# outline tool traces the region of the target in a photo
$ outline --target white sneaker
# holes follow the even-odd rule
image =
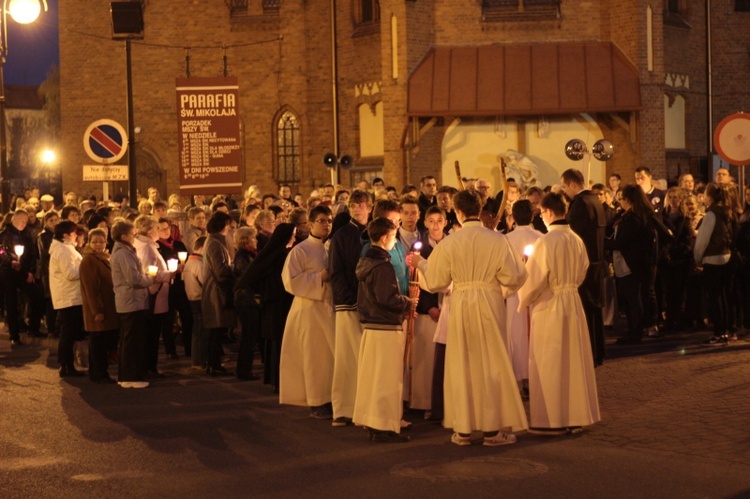
[[[459,446],[467,446],[471,445],[471,437],[469,436],[465,437],[456,432],[452,434],[451,441],[451,442]]]
[[[500,446],[505,445],[512,444],[516,443],[516,436],[511,433],[507,434],[500,431],[498,434],[492,437],[484,437],[483,442],[483,446]]]
[[[133,382],[118,382],[119,385],[124,388],[145,388],[149,386],[149,382],[145,381],[137,381]]]

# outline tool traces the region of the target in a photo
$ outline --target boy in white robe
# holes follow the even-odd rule
[[[462,229],[436,246],[428,261],[414,254],[410,261],[420,270],[420,282],[432,292],[445,290],[453,282],[453,289],[446,355],[444,395],[445,399],[445,412],[444,425],[455,430],[451,440],[455,445],[471,445],[471,431],[483,431],[483,446],[509,445],[516,441],[514,431],[525,430],[528,426],[525,412],[505,344],[506,310],[503,298],[520,288],[527,276],[523,261],[516,251],[509,245],[505,236],[483,226],[479,218],[481,203],[478,193],[471,191],[461,191],[455,197],[455,210]]]
[[[527,263],[529,277],[518,293],[520,301],[519,310],[532,304],[529,376],[531,427],[530,432],[547,434],[561,434],[567,431],[575,433],[581,431],[581,427],[600,421],[595,375],[587,323],[578,288],[584,280],[589,263],[584,243],[570,228],[565,219],[565,204],[561,195],[550,193],[543,198],[541,215],[550,232],[538,240]]]
[[[330,278],[335,309],[335,333],[334,366],[332,390],[333,427],[343,427],[351,424],[352,420],[357,381],[358,359],[362,334],[362,328],[356,307],[358,282],[355,273],[362,249],[362,237],[372,206],[370,194],[360,190],[355,190],[349,199],[348,206],[351,219],[332,236],[330,242],[329,260]]]
[[[518,295],[515,293],[508,297],[506,302],[507,310],[507,329],[508,335],[506,343],[516,377],[524,396],[528,396],[529,328],[526,308],[518,312]],[[520,200],[513,204],[512,213],[516,226],[514,230],[507,234],[507,239],[510,244],[519,255],[524,255],[524,249],[528,246],[533,244],[544,234],[534,229],[531,223],[533,216],[533,210],[530,200]]]
[[[403,362],[405,335],[402,326],[405,316],[413,307],[412,300],[400,294],[395,271],[390,261],[389,251],[397,244],[396,236],[397,226],[387,218],[382,217],[374,219],[367,228],[372,245],[358,263],[356,273],[359,282],[357,306],[364,329],[360,350],[356,394],[353,417],[354,423],[367,427],[372,440],[382,442],[408,442],[410,438],[401,434],[403,375]]]
[[[330,232],[332,220],[330,208],[319,205],[309,212],[312,225],[310,236],[290,251],[282,272],[282,281],[287,292],[295,296],[286,322],[281,350],[280,371],[280,403],[312,407],[310,417],[318,419],[331,419],[331,388],[333,375],[334,327],[334,310],[327,270],[328,256],[323,242]]]
[[[418,315],[415,319],[414,330],[414,337],[412,342],[413,352],[409,352],[409,364],[405,378],[404,399],[409,403],[409,408],[430,411],[432,407],[432,385],[435,356],[435,345],[434,338],[438,321],[441,313],[439,294],[421,291],[416,310]],[[445,236],[444,229],[447,223],[444,211],[436,206],[432,206],[427,210],[424,223],[428,231],[421,239],[422,245],[420,255],[424,258],[428,258],[434,248]]]

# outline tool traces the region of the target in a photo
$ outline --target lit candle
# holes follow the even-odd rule
[[[24,253],[25,249],[25,246],[23,245],[15,245],[14,247],[14,251],[18,257],[20,259]]]
[[[534,249],[533,245],[530,244],[525,246],[523,252],[524,252],[524,256],[529,257],[533,254]]]
[[[178,260],[173,258],[167,261],[167,265],[169,272],[176,272],[178,268]]]
[[[147,271],[148,275],[153,277],[157,275],[158,271],[158,267],[155,265],[149,265]]]
[[[188,256],[188,252],[182,251],[178,253],[179,262],[184,264]]]

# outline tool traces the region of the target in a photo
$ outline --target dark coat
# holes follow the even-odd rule
[[[607,249],[612,251],[619,250],[631,271],[638,276],[645,276],[656,263],[657,245],[656,231],[651,224],[644,225],[631,211],[624,213],[620,219],[615,221],[616,233],[612,238],[607,239],[606,244]]]
[[[337,310],[356,310],[358,282],[355,274],[355,270],[361,254],[363,243],[361,236],[366,228],[352,219],[349,223],[338,229],[331,239],[329,249],[329,259],[330,279],[334,304]]]
[[[289,251],[286,247],[294,229],[293,224],[283,223],[277,227],[265,247],[245,270],[241,277],[236,282],[235,291],[245,289],[254,294],[257,293],[261,295],[261,321],[262,337],[281,342],[288,314],[294,297],[285,290],[281,276],[284,264]]]
[[[398,281],[388,252],[378,246],[371,246],[357,264],[356,273],[359,284],[357,303],[357,307],[360,317],[360,322],[367,324],[375,324],[387,326],[401,326],[411,303],[408,298],[400,294]]]
[[[606,262],[604,258],[604,241],[606,220],[602,204],[596,195],[589,190],[583,190],[572,199],[568,209],[567,220],[572,230],[583,240],[589,261],[589,265],[584,282],[579,288],[579,293],[584,305],[599,307],[603,306],[603,285],[606,274]]]
[[[236,321],[232,305],[233,289],[235,281],[225,237],[220,234],[209,234],[203,249],[205,270],[201,304],[203,316],[203,324],[206,329],[229,327],[233,327]]]
[[[424,290],[420,290],[418,305],[416,309],[418,314],[428,314],[431,308],[439,306],[438,293],[429,293]],[[424,259],[428,259],[434,249],[429,242],[429,235],[425,234],[421,240],[423,245],[419,255]]]
[[[115,305],[115,299],[109,253],[94,253],[88,246],[84,251],[84,255],[80,265],[79,272],[83,310],[84,328],[86,332],[97,332],[115,330],[119,329],[119,320]],[[104,314],[104,322],[98,322],[93,319],[98,314]]]

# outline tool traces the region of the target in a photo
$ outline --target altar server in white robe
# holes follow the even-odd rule
[[[517,290],[526,279],[527,274],[522,259],[502,234],[483,227],[479,219],[481,203],[478,193],[471,191],[461,191],[455,197],[455,211],[463,228],[437,245],[427,261],[414,254],[410,262],[419,268],[424,287],[434,292],[443,291],[453,282],[453,289],[446,355],[444,395],[445,399],[445,412],[444,425],[455,430],[451,440],[455,445],[471,445],[471,431],[483,431],[485,447],[515,443],[516,439],[512,432],[527,429],[527,420],[505,345],[506,310],[503,298]]]
[[[543,198],[541,215],[550,232],[538,240],[527,263],[529,277],[518,293],[520,299],[519,310],[532,304],[529,376],[531,427],[537,433],[558,434],[566,431],[575,432],[600,420],[596,383],[587,324],[578,289],[585,278],[589,263],[584,243],[570,228],[565,219],[565,203],[561,195],[550,193]]]
[[[526,308],[518,312],[519,294],[515,293],[508,297],[506,302],[507,312],[507,329],[508,333],[507,346],[517,381],[521,383],[525,389],[524,392],[528,393],[529,339],[529,328]],[[533,245],[543,234],[531,226],[533,215],[533,209],[529,200],[520,200],[513,204],[512,213],[516,226],[514,230],[507,234],[508,242],[520,255],[524,255],[524,249],[528,246]]]
[[[330,209],[324,205],[312,209],[309,218],[312,222],[310,236],[290,251],[282,272],[282,280],[285,288],[294,298],[285,327],[281,351],[280,372],[280,403],[311,407],[311,417],[319,419],[330,419],[332,415],[330,404],[333,372],[334,330],[334,310],[327,270],[328,256],[323,242],[330,232],[332,220]]]
[[[432,385],[435,357],[435,344],[434,340],[437,324],[441,313],[439,293],[420,292],[414,327],[414,337],[412,343],[413,352],[408,353],[409,364],[406,371],[404,389],[404,400],[408,402],[410,409],[431,410],[432,406]],[[424,223],[428,232],[422,236],[420,254],[424,258],[428,258],[434,248],[441,241],[446,237],[444,230],[447,224],[445,212],[437,206],[431,206],[426,213]],[[404,212],[402,208],[402,217]]]

